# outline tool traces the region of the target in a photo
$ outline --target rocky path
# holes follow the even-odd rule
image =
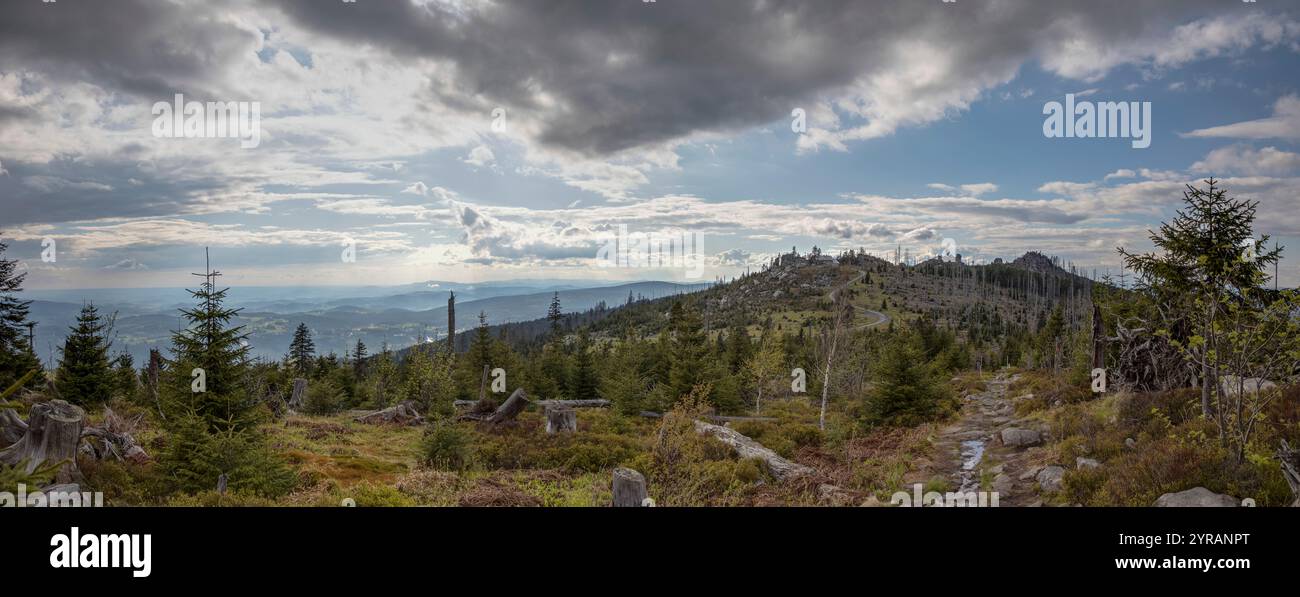
[[[938,472],[948,478],[953,491],[998,491],[1000,506],[1020,506],[1039,505],[1038,490],[1041,467],[1034,466],[1032,462],[1040,451],[1041,435],[1029,422],[1017,420],[1012,399],[1008,395],[1008,388],[1017,378],[1001,373],[988,382],[986,391],[965,395],[962,413],[959,419],[941,431],[936,441]]]

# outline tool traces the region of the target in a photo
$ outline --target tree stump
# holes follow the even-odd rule
[[[645,507],[648,496],[645,477],[640,473],[630,468],[620,467],[613,470],[612,487],[613,498],[612,507]]]
[[[291,396],[287,406],[292,410],[299,411],[303,408],[306,399],[308,381],[303,378],[295,378],[293,381],[293,387]]]
[[[80,442],[85,415],[81,408],[61,400],[53,401],[32,405],[25,434],[18,442],[0,451],[0,462],[13,466],[25,462],[27,475],[32,473],[47,462],[53,464],[61,462],[55,476],[55,483],[81,483],[81,474],[77,466],[76,457]]]
[[[9,446],[21,440],[27,431],[27,424],[20,418],[15,410],[11,409],[2,409],[0,412],[0,446]]]
[[[569,407],[556,405],[549,405],[545,408],[546,424],[546,434],[569,433],[573,433],[577,432],[577,424],[576,411]]]

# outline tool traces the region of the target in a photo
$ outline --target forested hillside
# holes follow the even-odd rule
[[[26,307],[13,261],[0,261],[0,386],[7,387],[0,422],[0,482],[75,484],[104,493],[109,504],[605,505],[625,501],[675,505],[886,505],[914,487],[941,493],[996,491],[1004,505],[1145,505],[1189,499],[1285,506],[1295,500],[1295,445],[1300,442],[1300,391],[1293,384],[1300,352],[1294,292],[1269,289],[1268,270],[1282,250],[1251,234],[1255,204],[1234,200],[1208,180],[1206,188],[1189,188],[1185,211],[1153,235],[1156,253],[1126,252],[1124,280],[1101,280],[1035,252],[986,266],[939,259],[903,266],[852,249],[835,255],[793,251],[748,274],[692,293],[652,299],[630,293],[623,303],[567,312],[558,292],[532,322],[500,323],[464,308],[442,323],[458,333],[398,351],[357,341],[346,354],[319,350],[309,325],[300,322],[279,360],[256,359],[218,272],[208,269],[181,315],[186,323],[141,364],[111,345],[113,319],[88,302],[67,335],[57,367],[42,369],[25,341]],[[60,451],[34,452],[35,442],[62,442]]]

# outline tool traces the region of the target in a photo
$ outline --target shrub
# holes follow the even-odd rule
[[[346,397],[341,389],[333,382],[329,380],[321,380],[310,385],[303,404],[304,412],[311,415],[328,415],[336,413],[343,407]]]
[[[430,425],[421,440],[420,449],[422,462],[436,469],[445,470],[466,470],[471,466],[474,459],[474,451],[471,445],[473,437],[473,433],[449,421],[439,421]]]

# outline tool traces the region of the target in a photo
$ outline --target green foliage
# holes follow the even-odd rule
[[[427,428],[420,444],[420,456],[423,463],[440,470],[464,470],[470,468],[474,463],[473,433],[464,427],[448,421],[436,421]]]
[[[293,479],[285,465],[266,445],[257,427],[266,418],[267,410],[258,400],[250,398],[246,389],[250,372],[246,336],[240,327],[229,325],[239,310],[223,307],[227,289],[217,290],[212,282],[219,273],[211,272],[199,289],[190,291],[196,302],[196,308],[181,310],[188,326],[172,334],[173,358],[161,387],[166,415],[164,425],[170,436],[158,463],[162,476],[172,491],[195,492],[216,488],[218,477],[225,473],[231,490],[245,490],[268,496],[281,495],[292,487]],[[195,387],[191,375],[200,369],[207,386]]]
[[[44,382],[44,374],[40,363],[28,342],[27,333],[28,317],[30,302],[19,300],[15,295],[22,290],[22,284],[27,273],[18,273],[19,260],[0,258],[0,388],[7,388],[31,371],[39,371],[25,382],[27,388],[37,388]],[[7,248],[6,243],[0,242],[0,257]]]
[[[872,371],[875,386],[868,397],[866,405],[867,422],[892,426],[911,426],[937,417],[946,412],[950,396],[946,388],[927,364],[918,338],[911,334],[899,333],[880,350]]]
[[[107,335],[109,325],[101,317],[94,304],[86,304],[81,310],[76,321],[65,341],[56,377],[56,387],[61,398],[75,404],[84,406],[103,403],[109,399],[113,393],[114,381],[108,358],[109,342]]]
[[[309,387],[303,405],[304,413],[312,415],[328,415],[338,412],[343,406],[346,397],[341,389],[333,382],[328,379],[312,383]]]
[[[289,359],[296,374],[301,377],[309,377],[312,371],[315,357],[315,347],[310,330],[304,323],[300,323],[295,330],[289,349]]]

